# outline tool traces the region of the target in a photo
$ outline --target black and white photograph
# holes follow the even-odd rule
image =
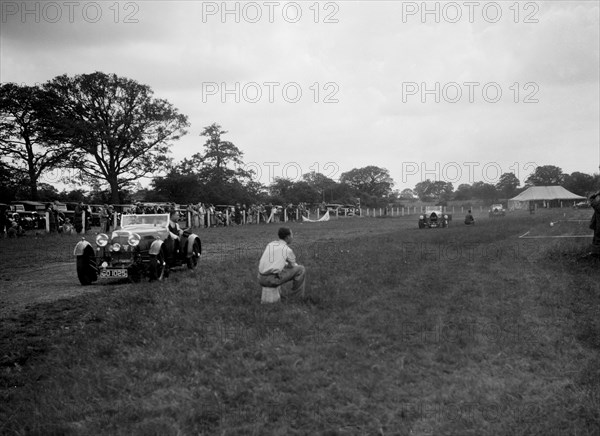
[[[600,3],[596,0],[406,1],[402,0],[212,1],[186,0],[0,1],[0,435],[234,435],[527,436],[600,435]]]

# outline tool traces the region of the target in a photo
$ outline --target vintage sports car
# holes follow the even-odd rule
[[[489,216],[490,218],[494,217],[505,216],[505,211],[502,204],[493,204],[490,209],[489,212]]]
[[[426,207],[425,213],[420,215],[418,225],[420,229],[427,228],[437,228],[441,227],[444,228],[448,227],[449,223],[452,218],[451,214],[444,213],[441,208],[434,208]]]
[[[77,274],[81,285],[88,285],[100,279],[121,278],[127,278],[133,282],[139,282],[144,275],[153,280],[160,280],[168,276],[169,268],[184,265],[191,269],[196,268],[201,254],[201,242],[198,236],[185,230],[178,240],[174,239],[168,230],[169,220],[169,214],[142,214],[138,215],[122,215],[120,228],[112,232],[110,236],[104,233],[98,234],[95,239],[95,247],[84,238],[75,246],[74,253],[77,259]]]

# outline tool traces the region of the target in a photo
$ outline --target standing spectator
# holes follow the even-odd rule
[[[200,227],[206,227],[205,218],[206,211],[204,206],[203,203],[199,202],[198,204],[198,208],[199,224]]]
[[[82,201],[81,200],[75,208],[75,213],[73,219],[73,226],[76,232],[77,233],[81,233],[83,229],[83,219],[82,215],[85,210],[84,206]]]
[[[109,223],[109,215],[108,206],[107,204],[103,204],[102,208],[100,210],[100,224],[101,232],[103,232],[107,231],[108,221]]]
[[[106,227],[102,231],[109,232],[111,228],[114,224],[115,213],[113,205],[109,205],[107,209],[107,220]]]
[[[92,217],[92,213],[91,208],[89,205],[84,205],[85,217],[85,230],[87,231],[91,230]]]
[[[0,238],[4,238],[5,234],[5,230],[7,226],[7,208],[4,206],[0,206]]]
[[[214,205],[211,203],[208,209],[208,215],[209,213],[208,219],[210,223],[210,226],[212,226],[216,225],[216,221],[215,210]]]
[[[235,204],[234,211],[234,220],[236,224],[236,225],[240,225],[242,222],[242,210],[239,202]]]
[[[285,215],[288,221],[296,221],[295,211],[292,203],[289,203],[286,208],[286,210]]]
[[[49,224],[49,232],[52,233],[57,231],[57,224],[58,218],[55,210],[52,203],[47,203],[46,208],[46,213],[48,218]]]

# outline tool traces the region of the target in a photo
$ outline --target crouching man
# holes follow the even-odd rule
[[[285,283],[291,281],[293,282],[292,290],[288,295],[300,294],[303,298],[305,295],[305,267],[296,263],[296,257],[289,245],[292,243],[293,237],[292,231],[286,227],[280,227],[278,233],[279,240],[273,241],[268,244],[259,262],[258,280],[260,285],[264,287],[276,288]]]
[[[474,225],[475,223],[475,221],[471,211],[469,208],[467,215],[466,214],[465,219],[464,223],[467,225]]]

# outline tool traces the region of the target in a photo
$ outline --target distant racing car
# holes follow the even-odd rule
[[[420,229],[427,228],[438,228],[440,227],[445,228],[449,226],[449,222],[453,219],[452,218],[451,214],[444,213],[441,207],[426,207],[425,213],[420,215],[419,218],[418,225]]]
[[[493,204],[490,209],[489,212],[489,217],[491,218],[496,217],[505,216],[505,211],[502,204]]]

